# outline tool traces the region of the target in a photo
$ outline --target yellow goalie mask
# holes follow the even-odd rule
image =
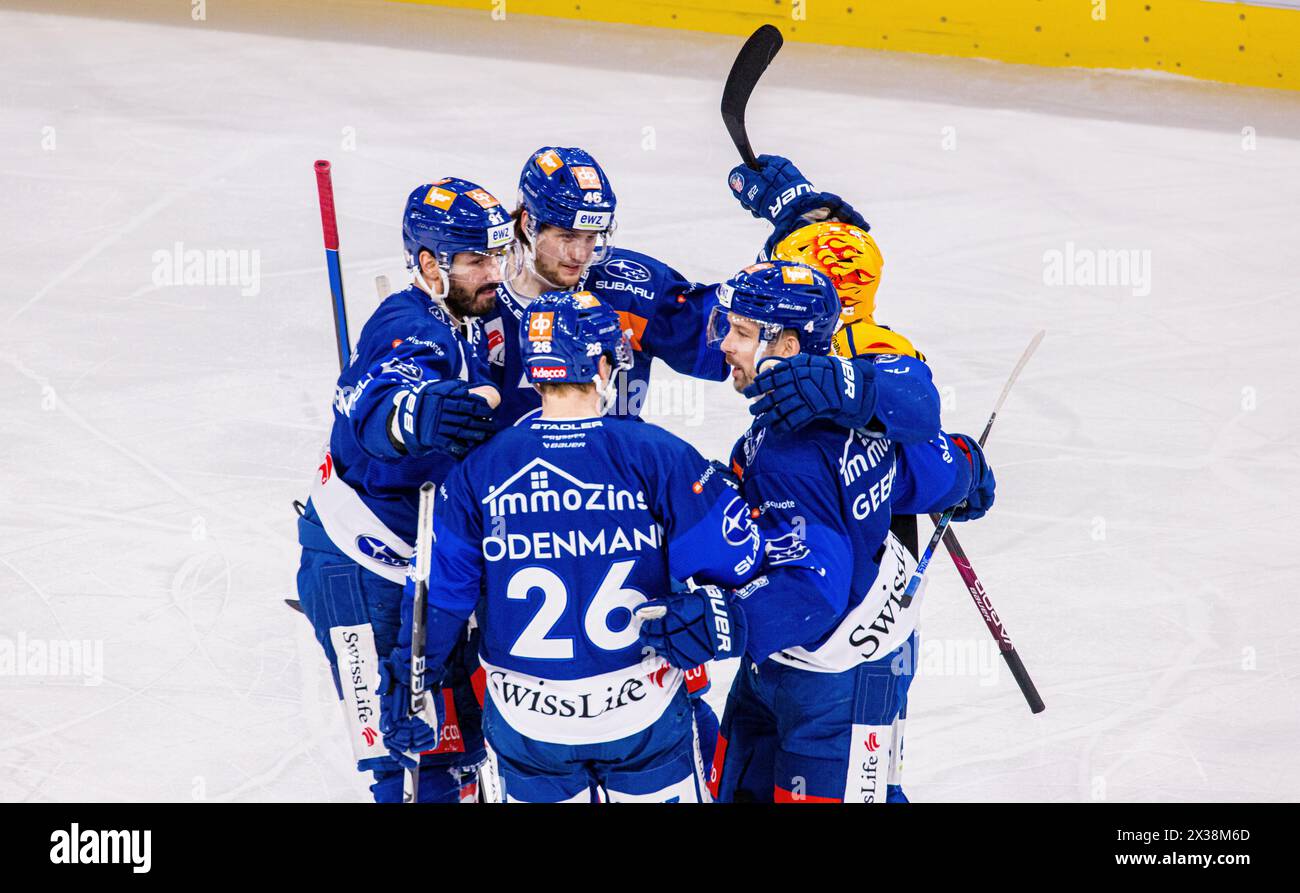
[[[845,325],[858,321],[872,322],[875,306],[875,297],[883,264],[882,255],[873,238],[864,230],[851,224],[836,222],[819,222],[800,228],[781,241],[773,251],[773,259],[799,262],[825,273],[831,280],[840,296],[842,306],[841,320]]]

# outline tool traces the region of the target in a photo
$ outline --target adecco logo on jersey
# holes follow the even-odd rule
[[[648,282],[651,278],[649,270],[642,263],[623,258],[618,258],[603,265],[603,271],[616,278],[636,283]]]

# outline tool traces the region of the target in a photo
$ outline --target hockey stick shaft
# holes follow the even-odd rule
[[[944,512],[936,524],[935,530],[921,556],[916,569],[901,600],[902,607],[907,608],[913,600],[936,548],[948,527],[956,510],[962,503],[957,504]],[[1031,340],[1012,372],[997,401],[979,440],[979,445],[983,447],[990,433],[998,413],[1006,399],[1012,386],[1045,335],[1045,331],[1039,331]]]
[[[1036,687],[1016,650],[1010,636],[952,529],[944,532],[943,542],[987,627],[997,642],[1001,653],[1030,708],[1032,713],[1037,714],[1045,710],[1045,705]],[[931,519],[937,524],[941,517],[937,515],[930,515]]]
[[[721,113],[724,124],[743,161],[754,170],[761,169],[750,144],[745,125],[745,111],[750,96],[758,81],[783,44],[781,33],[775,26],[765,24],[752,33],[737,55],[725,84],[721,104]]]
[[[410,695],[408,714],[413,717],[423,713],[427,694],[425,686],[425,612],[428,593],[432,543],[432,527],[433,507],[436,489],[433,483],[427,482],[421,486],[419,494],[417,535],[415,551],[415,575],[412,624]],[[420,753],[412,753],[414,766],[407,769],[404,777],[403,802],[415,803],[418,799],[420,768]]]
[[[339,255],[339,239],[332,182],[331,165],[328,160],[317,160],[314,166],[316,177],[328,273],[340,371],[346,368],[351,352],[347,315]]]

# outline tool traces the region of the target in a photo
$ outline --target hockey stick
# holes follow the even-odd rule
[[[339,257],[339,238],[335,211],[330,162],[326,160],[317,160],[314,166],[316,176],[327,266],[328,270],[340,371],[346,368],[351,352],[350,340],[348,332],[347,315]]]
[[[376,288],[380,302],[392,292],[387,275],[382,274],[375,277]],[[299,613],[305,613],[301,603],[298,599],[287,598],[283,600],[287,606]],[[295,499],[292,504],[297,514],[301,517],[305,511],[305,503]],[[343,323],[346,332],[346,316]]]
[[[901,607],[906,608],[910,605],[936,548],[943,536],[957,508],[964,503],[964,501],[946,510],[936,524],[936,528],[926,547],[910,580],[901,602]],[[998,399],[978,442],[983,447],[989,435],[999,410],[1006,399],[1013,384],[1045,335],[1045,331],[1039,331],[1033,338],[1013,370]]]
[[[412,621],[412,662],[408,716],[413,717],[423,714],[428,693],[425,688],[425,608],[428,592],[432,542],[432,525],[433,505],[436,489],[433,483],[427,482],[420,487],[415,558],[415,586]],[[404,778],[403,803],[416,803],[418,798],[421,754],[417,753],[410,754],[414,761],[414,767],[407,769]]]
[[[1045,709],[1045,705],[1016,650],[1008,632],[993,606],[984,588],[952,530],[948,529],[944,532],[943,541],[989,631],[997,641],[1002,655],[1033,713],[1040,713]],[[931,518],[936,524],[941,520],[941,516],[931,514]]]
[[[733,64],[724,87],[721,103],[721,115],[725,126],[743,161],[752,169],[759,170],[759,165],[751,148],[745,125],[745,113],[748,100],[759,79],[784,44],[779,30],[773,25],[765,24],[752,33],[739,52]]]
[[[1008,633],[956,537],[948,528],[957,506],[953,506],[941,516],[931,515],[935,530],[900,601],[904,609],[911,604],[939,540],[942,539],[990,632],[998,642],[1001,653],[1033,713],[1043,712],[1045,706]],[[1014,383],[1045,335],[1041,329],[1032,339],[1008,379],[979,440],[981,448],[987,440],[994,422]]]

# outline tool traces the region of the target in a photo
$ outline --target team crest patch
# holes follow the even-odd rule
[[[484,189],[476,188],[465,193],[466,196],[485,209],[490,209],[499,206],[499,201]]]
[[[424,204],[433,206],[443,210],[449,210],[456,197],[456,193],[436,186],[431,186],[424,200]]]
[[[528,328],[529,338],[531,342],[551,340],[553,331],[554,311],[540,311],[531,313]]]
[[[593,167],[587,166],[573,166],[571,169],[579,188],[586,190],[600,190],[602,186],[599,175]]]
[[[565,165],[562,160],[554,150],[550,150],[539,155],[535,159],[536,163],[549,177]]]

